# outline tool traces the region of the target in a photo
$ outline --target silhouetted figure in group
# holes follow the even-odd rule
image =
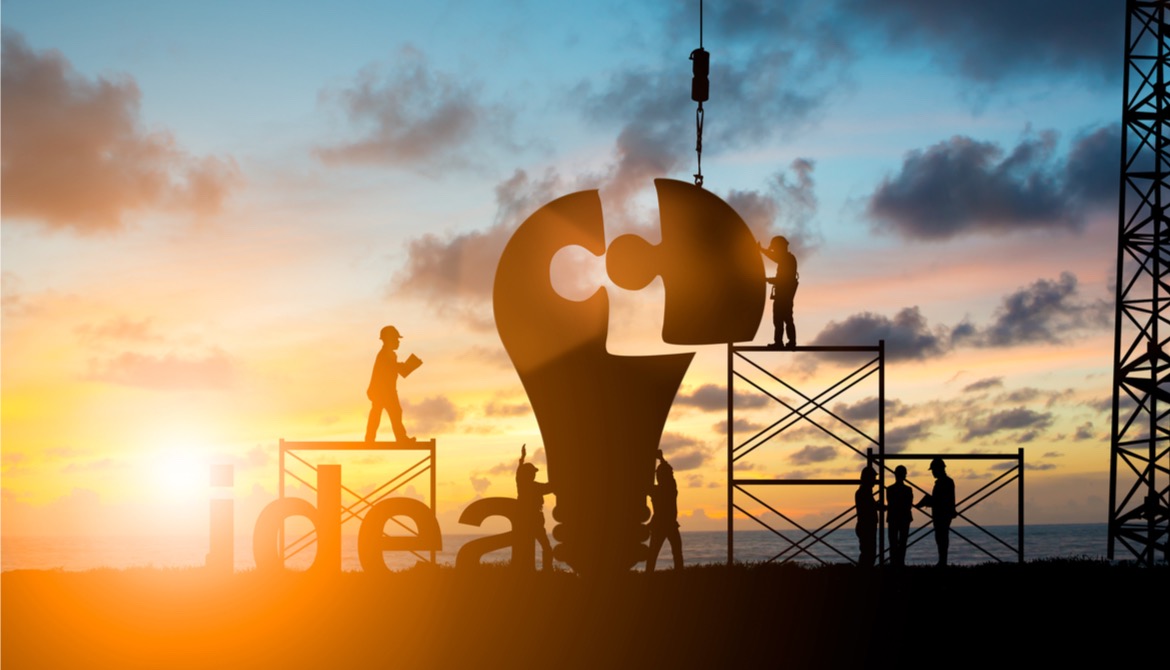
[[[946,565],[949,545],[949,529],[952,521],[956,516],[956,500],[954,482],[946,473],[946,467],[944,461],[940,458],[934,458],[930,464],[930,470],[936,480],[931,494],[924,496],[915,507],[931,507],[931,513],[938,552],[938,561],[937,565],[941,567]]]
[[[675,570],[683,569],[683,556],[681,538],[677,516],[677,502],[678,490],[672,466],[667,463],[660,449],[658,453],[659,464],[656,470],[657,484],[652,486],[650,496],[653,509],[653,516],[650,522],[650,552],[646,566],[646,572],[654,572],[659,552],[665,540],[670,542]]]
[[[876,478],[876,471],[868,465],[861,471],[860,484],[855,494],[855,504],[857,516],[856,533],[859,545],[859,552],[858,565],[863,568],[873,567],[876,556],[876,536],[879,505],[873,496],[873,489]]]
[[[521,563],[516,560],[519,554],[531,551],[533,541],[538,542],[542,550],[542,566],[544,571],[553,570],[553,556],[551,544],[545,529],[545,520],[543,512],[543,496],[554,492],[550,483],[536,482],[536,476],[538,469],[534,464],[526,462],[526,446],[522,446],[522,453],[515,475],[517,491],[518,518],[513,521],[516,538],[513,553],[513,563],[519,567]]]
[[[886,489],[888,534],[890,549],[891,564],[895,567],[902,567],[905,562],[905,554],[910,525],[912,520],[913,494],[911,488],[904,482],[907,475],[907,468],[900,464],[894,471],[896,482]]]
[[[421,361],[412,354],[405,362],[399,363],[395,352],[399,345],[402,336],[394,326],[386,326],[379,332],[383,346],[376,357],[367,394],[372,404],[368,419],[365,442],[375,442],[382,412],[386,412],[390,419],[396,442],[414,441],[413,437],[408,436],[402,422],[402,409],[397,392],[397,378],[407,376],[421,365]]]
[[[793,314],[794,298],[798,285],[799,275],[795,256],[788,251],[789,244],[786,238],[780,236],[772,237],[770,245],[766,248],[761,245],[760,248],[763,255],[777,264],[776,275],[765,280],[772,285],[771,294],[773,304],[774,342],[770,346],[796,348],[796,333]],[[787,330],[787,343],[785,344],[783,336]]]

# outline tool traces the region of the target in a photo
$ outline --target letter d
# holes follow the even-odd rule
[[[317,507],[302,498],[283,498],[269,504],[261,512],[254,528],[253,543],[254,559],[258,570],[265,571],[284,567],[284,548],[280,546],[282,531],[285,519],[292,516],[303,516],[311,522],[317,534],[317,545],[316,555],[310,570],[322,572],[339,572],[341,565],[341,465],[332,464],[317,466]]]

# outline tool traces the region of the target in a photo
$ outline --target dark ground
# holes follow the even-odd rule
[[[349,572],[322,579],[305,574],[240,573],[224,578],[196,570],[11,571],[0,576],[3,668],[312,668],[805,667],[1086,666],[1104,652],[1107,666],[1167,667],[1170,647],[1165,636],[1170,592],[1170,570],[1165,565],[1150,569],[1092,561],[1064,560],[1012,565],[860,571],[853,567],[709,566],[656,574],[630,573],[608,581],[584,580],[570,573],[520,574],[500,566],[468,571],[426,566],[383,576]]]

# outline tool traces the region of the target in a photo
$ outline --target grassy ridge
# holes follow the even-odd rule
[[[1138,614],[1153,604],[1163,613],[1170,590],[1170,572],[1164,566],[1150,570],[1095,561],[1062,561],[1011,565],[860,571],[852,567],[704,566],[673,572],[623,574],[606,581],[587,581],[568,573],[522,574],[500,566],[467,571],[427,566],[381,576],[350,572],[331,576],[242,573],[220,578],[200,570],[13,571],[1,575],[3,668],[104,667],[108,668],[577,667],[819,667],[885,665],[897,658],[927,661],[930,654],[960,655],[967,662],[983,658],[1001,665],[1013,656],[1011,649],[1045,631],[1059,634],[1058,644],[1045,647],[1045,662],[1084,660],[1082,646],[1131,629]]]

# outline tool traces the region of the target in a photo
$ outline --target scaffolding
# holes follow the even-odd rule
[[[341,488],[343,496],[347,495],[353,500],[348,504],[342,503],[341,524],[343,528],[348,521],[360,525],[366,514],[375,504],[389,497],[422,475],[429,474],[429,496],[427,502],[433,514],[436,510],[436,441],[385,442],[309,441],[286,441],[281,438],[279,453],[279,499],[286,498],[286,480],[291,479],[315,492],[317,465],[304,457],[302,452],[416,452],[424,454],[420,459],[401,469],[391,470],[392,476],[364,496],[343,483]],[[286,543],[282,526],[280,541],[282,561],[286,561],[316,543],[316,530],[311,530]],[[392,517],[392,521],[410,535],[418,536],[418,529],[413,528]],[[436,552],[432,549],[429,553],[429,562],[436,563]],[[428,560],[416,551],[410,551],[418,560]]]
[[[1170,403],[1170,360],[1165,351],[1170,332],[1166,326],[1170,308],[1170,287],[1167,283],[1167,269],[1170,265],[1170,238],[1165,199],[1170,173],[1170,133],[1166,132],[1170,111],[1170,95],[1167,91],[1167,63],[1170,58],[1170,3],[1165,0],[1128,0],[1127,5],[1116,288],[1110,475],[1108,557],[1114,559],[1118,544],[1138,561],[1151,566],[1159,549],[1166,555],[1170,547],[1170,429],[1166,420]]]
[[[735,562],[735,516],[737,512],[772,534],[782,546],[767,562],[787,562],[805,559],[827,564],[821,554],[856,565],[856,559],[833,542],[833,533],[852,527],[857,517],[855,504],[815,527],[807,527],[763,498],[762,490],[778,487],[858,487],[858,478],[750,478],[735,476],[737,462],[792,429],[811,425],[827,438],[861,456],[878,472],[877,487],[879,514],[877,555],[883,564],[887,559],[884,506],[887,474],[892,474],[891,462],[942,458],[953,461],[998,461],[1003,471],[955,503],[958,518],[970,525],[957,530],[953,525],[949,532],[994,562],[1024,561],[1024,452],[1003,454],[887,454],[885,450],[885,342],[881,341],[875,346],[818,346],[783,349],[755,346],[728,346],[727,371],[728,413],[727,564]],[[808,395],[764,367],[760,358],[800,354],[863,354],[860,363],[846,367],[845,373],[818,393]],[[745,385],[780,406],[781,416],[740,443],[736,443],[735,387]],[[1015,544],[971,518],[971,509],[1012,484],[1016,484],[1017,511]],[[846,392],[867,382],[875,385],[874,428],[868,430],[828,406]],[[796,529],[787,534],[737,502],[737,494],[753,502]],[[907,548],[932,535],[933,525],[929,519],[911,530],[907,542]],[[800,400],[789,403],[767,385],[795,395]],[[908,480],[907,484],[922,494],[929,492]]]
[[[852,559],[828,541],[827,535],[849,523],[855,516],[852,509],[843,512],[816,528],[810,529],[766,502],[752,491],[758,487],[789,486],[857,486],[857,479],[771,478],[743,478],[735,476],[737,462],[798,425],[810,424],[837,443],[870,460],[876,447],[879,464],[884,459],[885,344],[883,339],[875,346],[803,346],[785,349],[769,347],[729,345],[727,353],[727,423],[728,443],[727,466],[728,477],[727,498],[727,563],[734,563],[735,511],[743,514],[787,543],[788,547],[772,559],[790,560],[801,556],[824,562],[811,551],[813,545],[824,548],[848,561]],[[866,353],[860,365],[853,367],[837,381],[815,395],[807,395],[765,368],[756,358],[800,353]],[[782,416],[740,443],[736,444],[735,391],[737,381],[745,383],[784,408]],[[876,376],[876,434],[872,434],[840,416],[827,406],[847,391]],[[737,492],[756,502],[798,530],[802,535],[795,541],[736,503],[735,496]],[[799,403],[789,403],[743,372],[744,367],[801,398]],[[829,416],[841,429],[825,425]]]

